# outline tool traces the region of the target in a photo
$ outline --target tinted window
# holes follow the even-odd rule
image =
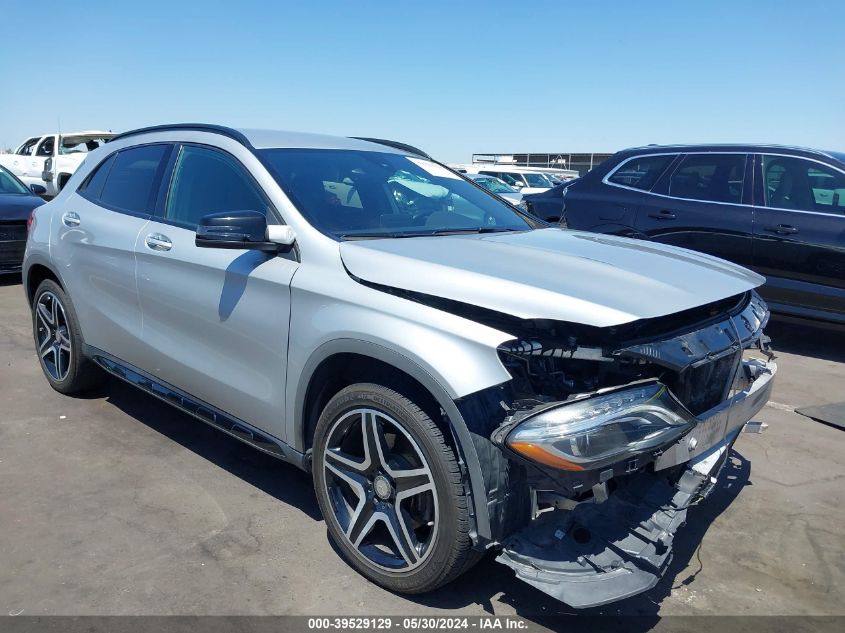
[[[841,213],[845,212],[845,174],[820,163],[799,158],[772,156],[763,156],[763,163],[765,204],[770,207],[786,209]]]
[[[24,186],[20,181],[0,166],[0,194],[31,194],[31,191]]]
[[[625,162],[607,178],[607,182],[643,190],[650,190],[669,165],[674,159],[676,155],[654,155],[648,156],[636,157]]]
[[[669,195],[682,198],[716,202],[741,203],[743,190],[746,158],[745,154],[696,154],[686,156],[672,175],[670,182]]]
[[[223,211],[250,210],[268,213],[268,205],[242,166],[227,154],[207,148],[184,145],[177,160],[166,206],[165,218],[195,227],[202,216],[212,213]]]
[[[528,223],[508,205],[434,162],[419,158],[390,153],[344,150],[272,149],[259,151],[282,187],[309,222],[322,231],[339,238],[353,239],[358,236],[429,235],[439,232],[526,230],[530,228]]]
[[[16,154],[21,155],[31,155],[33,150],[39,139],[40,138],[33,138],[26,141],[16,152]]]
[[[50,136],[50,137],[45,138],[39,146],[36,152],[36,155],[42,157],[48,157],[52,156],[54,151],[55,141],[54,137]]]
[[[158,171],[169,146],[163,145],[150,145],[120,151],[115,157],[105,181],[99,200],[104,205],[135,213],[148,212],[151,207]]]
[[[93,200],[98,200],[111,167],[115,159],[116,154],[112,154],[98,166],[95,169],[87,178],[80,188],[79,192],[85,192],[85,195]]]

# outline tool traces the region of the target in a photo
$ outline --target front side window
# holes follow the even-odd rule
[[[517,193],[515,189],[508,185],[500,179],[493,177],[488,177],[490,178],[476,179],[476,182],[490,191],[494,193]]]
[[[677,155],[652,155],[637,157],[626,161],[607,177],[607,182],[646,191],[650,190]]]
[[[845,213],[845,174],[823,164],[799,158],[763,155],[763,174],[765,206],[774,208],[833,213]]]
[[[201,218],[208,214],[225,211],[256,211],[267,214],[270,206],[239,162],[227,154],[210,148],[187,145],[182,147],[176,163],[165,210],[166,219],[191,227],[197,226]]]
[[[746,159],[746,154],[692,154],[686,156],[671,176],[669,190],[669,196],[696,200],[740,204],[742,200]]]
[[[131,148],[118,152],[110,166],[98,198],[99,202],[108,207],[132,213],[146,213],[152,208],[159,170],[169,149],[168,145],[151,145]],[[102,171],[102,164],[96,175]],[[94,179],[89,182],[90,187]]]
[[[15,153],[18,155],[24,155],[28,156],[32,154],[35,147],[39,140],[37,136],[36,138],[29,139],[21,145]]]
[[[515,188],[524,187],[526,183],[521,174],[505,172],[482,171],[478,173],[499,178],[508,185]]]
[[[525,173],[524,175],[529,187],[540,188],[552,188],[553,184],[544,174],[538,173]]]
[[[43,140],[36,151],[36,155],[40,157],[49,157],[53,155],[55,145],[55,141],[54,137],[50,136]]]
[[[524,230],[532,228],[528,221],[509,206],[450,171],[429,160],[391,153],[339,150],[291,149],[260,149],[260,154],[281,186],[308,221],[322,232],[338,239],[432,235],[437,233]]]

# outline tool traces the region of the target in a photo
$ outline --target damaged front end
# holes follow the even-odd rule
[[[507,463],[489,503],[495,515],[498,501],[501,553],[497,560],[513,568],[519,578],[574,607],[597,606],[653,588],[670,563],[674,533],[686,518],[687,509],[708,495],[740,430],[768,401],[776,368],[763,331],[769,316],[763,300],[753,292],[670,316],[605,329],[587,328],[552,322],[523,324],[513,340],[501,346],[498,353],[514,379],[496,395],[506,415],[488,437],[505,454]]]

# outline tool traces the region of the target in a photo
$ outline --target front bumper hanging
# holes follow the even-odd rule
[[[705,498],[712,489],[727,458],[729,449],[744,426],[768,401],[777,367],[775,363],[752,360],[743,364],[750,365],[744,373],[752,378],[732,397],[699,417],[699,423],[691,433],[662,454],[655,463],[654,472],[641,472],[626,478],[604,503],[580,503],[571,510],[545,512],[508,540],[497,560],[513,569],[521,580],[576,608],[597,606],[635,595],[654,587],[671,562],[674,533],[685,522],[688,508]],[[680,477],[670,478],[668,468],[687,462],[687,468]]]

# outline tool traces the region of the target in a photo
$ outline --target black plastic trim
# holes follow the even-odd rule
[[[164,382],[98,349],[89,347],[87,355],[106,371],[130,384],[225,433],[242,441],[256,449],[290,463],[304,470],[308,470],[308,462],[303,454],[298,452],[284,442],[219,409]]]
[[[381,139],[368,137],[362,137],[354,136],[349,138],[351,138],[382,145],[415,154],[428,159],[432,158],[427,153],[411,145],[402,142],[385,139]]]
[[[228,137],[238,142],[251,150],[255,149],[244,134],[230,127],[211,124],[191,123],[179,123],[177,124],[166,124],[135,129],[116,135],[107,142],[111,142],[133,136],[150,133],[168,131],[195,131],[215,133]]]

